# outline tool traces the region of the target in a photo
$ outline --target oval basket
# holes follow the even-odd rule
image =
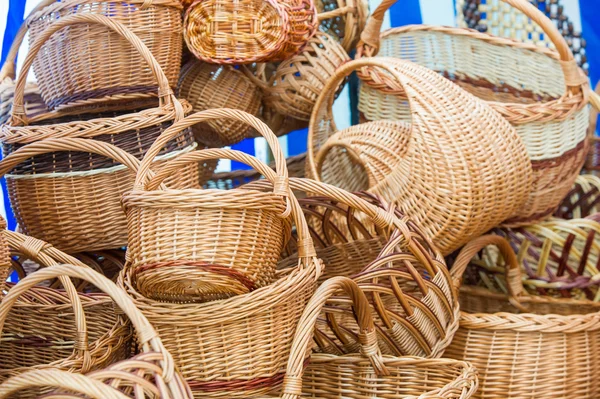
[[[145,1],[133,0],[127,3],[112,1],[80,0],[68,0],[52,3],[31,14],[27,20],[30,38],[30,52],[43,44],[43,50],[34,62],[34,70],[44,102],[52,109],[84,108],[121,110],[137,103],[133,108],[143,108],[156,103],[157,86],[152,69],[139,67],[145,61],[137,51],[110,29],[94,23],[82,23],[62,31],[45,42],[38,41],[50,26],[66,17],[75,15],[104,16],[124,25],[146,45],[146,51],[154,57],[166,75],[167,88],[176,86],[182,56],[182,4],[176,0]],[[63,75],[70,78],[64,80]]]
[[[370,58],[345,63],[328,82],[317,102],[310,122],[308,140],[307,176],[337,185],[352,191],[367,190],[395,204],[425,231],[444,255],[450,253],[471,239],[484,233],[516,212],[528,198],[531,188],[531,165],[523,143],[510,124],[483,102],[434,72],[411,62],[390,58]],[[410,105],[410,123],[385,119],[358,125],[338,131],[333,120],[332,94],[344,77],[363,67],[383,71],[405,87]]]
[[[548,399],[552,398],[599,397],[600,387],[597,383],[600,367],[596,349],[600,344],[600,304],[589,301],[530,296],[523,293],[520,268],[515,255],[509,244],[499,236],[482,236],[464,247],[453,266],[452,273],[458,285],[471,258],[487,245],[497,245],[506,264],[498,266],[505,271],[507,293],[494,293],[482,287],[464,286],[460,290],[461,314],[460,326],[445,356],[472,363],[478,370],[480,387],[474,398],[482,399],[515,398]]]
[[[357,50],[357,57],[378,55],[408,60],[436,71],[484,101],[513,125],[526,147],[531,161],[534,176],[532,190],[526,204],[515,211],[505,223],[511,226],[527,224],[543,219],[552,214],[571,187],[584,162],[587,151],[586,131],[588,126],[588,80],[584,73],[579,69],[567,44],[554,25],[544,14],[525,0],[502,0],[524,14],[542,28],[545,34],[554,44],[557,51],[504,38],[497,37],[467,29],[420,25],[407,26],[388,30],[379,35],[384,13],[396,0],[388,0],[381,3],[368,22]],[[406,120],[407,106],[405,90],[385,72],[371,68],[362,70],[359,76],[362,82],[359,98],[359,109],[368,120],[394,119]]]

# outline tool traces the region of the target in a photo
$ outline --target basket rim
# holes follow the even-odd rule
[[[67,137],[82,138],[92,138],[100,135],[119,134],[134,129],[141,129],[165,122],[174,121],[177,117],[177,112],[172,104],[165,107],[157,107],[145,109],[137,112],[128,113],[114,117],[97,118],[84,121],[75,121],[45,125],[12,126],[10,122],[0,127],[0,141],[9,144],[26,144],[50,138],[63,138]],[[65,116],[60,111],[54,112],[50,111],[29,120],[31,122],[41,121],[54,117]],[[185,99],[179,99],[185,113],[191,112],[192,106]]]
[[[62,2],[57,1],[38,10],[27,17],[25,22],[28,26],[40,20],[44,17],[71,7],[87,4],[110,3],[122,3],[117,1],[80,0],[67,0]],[[127,3],[141,5],[140,9],[146,9],[150,7],[155,7],[159,6],[166,7],[172,7],[183,11],[183,6],[181,2],[177,0],[151,0],[149,6],[145,5],[149,1],[145,0],[128,0]]]

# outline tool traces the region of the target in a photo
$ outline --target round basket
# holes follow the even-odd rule
[[[470,363],[447,359],[425,359],[414,357],[398,357],[381,354],[377,334],[377,327],[374,325],[370,307],[365,294],[354,281],[343,277],[335,277],[322,284],[311,299],[302,315],[295,335],[282,390],[282,399],[317,398],[360,398],[403,399],[408,398],[465,399],[473,397],[478,387],[477,371]],[[335,355],[323,353],[312,353],[305,369],[303,367],[313,339],[317,343],[319,352],[319,333],[313,335],[320,316],[333,321],[338,313],[336,308],[335,297],[341,290],[354,310],[352,318],[358,325],[356,337],[359,344],[355,353],[346,355]]]
[[[367,190],[395,204],[421,226],[443,254],[447,254],[500,223],[519,209],[529,196],[531,185],[531,165],[524,146],[514,129],[503,118],[484,103],[436,73],[416,64],[391,58],[370,58],[345,63],[328,82],[318,100],[310,122],[308,138],[307,176],[335,184],[352,191]],[[401,83],[409,95],[411,124],[383,119],[337,131],[333,118],[332,94],[341,81],[353,71],[364,67],[385,72]]]
[[[384,353],[396,356],[440,357],[451,340],[458,325],[459,312],[457,299],[442,256],[414,222],[375,196],[365,193],[351,194],[335,187],[308,179],[290,179],[290,187],[294,190],[308,193],[308,197],[300,201],[317,249],[317,256],[323,260],[326,269],[319,282],[329,277],[342,276],[352,278],[367,293],[376,315],[377,333]],[[351,303],[339,299],[335,305],[340,315],[336,320],[330,334],[320,330],[316,332],[322,339],[322,344],[329,348],[326,352],[335,354],[354,353],[357,349],[356,332],[353,322]],[[278,263],[281,270],[297,264],[297,255],[292,255]],[[246,186],[269,188],[267,182],[259,181]],[[294,253],[296,249],[291,239],[288,253]]]
[[[273,283],[253,291],[226,299],[200,303],[187,302],[181,303],[157,301],[146,297],[137,291],[136,270],[128,267],[123,272],[119,281],[159,333],[166,347],[173,355],[196,397],[249,398],[275,390],[281,385],[293,338],[300,316],[315,287],[323,267],[321,261],[317,259],[305,220],[294,196],[289,196],[292,212],[298,230],[300,254],[296,267],[279,273]],[[231,158],[241,161],[248,160],[249,156],[230,151]],[[260,167],[270,180],[276,174],[264,167]],[[131,207],[131,198],[125,197],[126,207]],[[222,115],[223,111],[205,111],[214,112]],[[241,189],[251,195],[253,191]],[[239,111],[229,111],[230,116]],[[171,218],[170,225],[177,219]]]
[[[496,245],[505,261],[506,293],[494,293],[482,287],[463,286],[460,291],[461,313],[460,326],[445,356],[471,362],[478,370],[480,387],[474,397],[481,399],[514,398],[548,399],[560,398],[591,398],[600,396],[600,386],[597,382],[600,367],[596,349],[600,344],[600,304],[589,301],[532,296],[523,293],[520,269],[516,256],[508,243],[500,236],[483,236],[471,242],[461,251],[452,270],[452,274],[458,285],[471,258],[487,245]]]
[[[49,27],[67,17],[75,15],[104,16],[124,25],[146,45],[146,51],[153,55],[164,72],[168,82],[166,89],[176,86],[182,56],[182,23],[181,18],[182,4],[177,0],[163,0],[156,2],[133,0],[127,3],[112,1],[82,0],[69,0],[52,3],[31,14],[27,20],[30,38],[30,52],[44,46],[34,63],[34,70],[44,102],[53,109],[84,108],[88,106],[94,110],[103,109],[122,109],[132,107],[137,108],[156,103],[157,86],[152,69],[140,68],[145,59],[121,37],[105,26],[95,24],[93,20],[73,26],[46,41],[39,41]],[[159,92],[159,96],[167,94]]]
[[[315,3],[317,10],[321,30],[334,38],[348,52],[353,50],[365,25],[369,11],[369,5],[367,0],[316,0]]]
[[[600,213],[600,178],[594,175],[579,175],[572,189],[569,193],[563,200],[553,216],[564,219],[571,219],[584,218],[595,214]]]
[[[129,225],[128,260],[135,271],[139,292],[149,298],[160,299],[203,301],[222,298],[245,293],[272,283],[278,258],[290,234],[288,174],[283,153],[275,135],[258,119],[242,111],[229,109],[215,109],[196,113],[176,123],[158,139],[143,160],[136,178],[135,189],[122,198]],[[231,157],[240,153],[229,150],[205,150],[192,152],[167,163],[153,178],[149,178],[149,166],[161,147],[181,131],[198,123],[218,119],[229,119],[254,128],[266,139],[275,156],[276,174],[255,158],[248,155],[242,160],[274,182],[275,188],[269,193],[246,190],[188,189],[176,190],[159,187],[164,179],[192,162]]]
[[[513,125],[526,147],[531,161],[534,176],[532,190],[526,204],[517,208],[505,223],[512,226],[531,223],[551,215],[570,189],[583,164],[587,151],[586,131],[588,126],[588,79],[578,67],[564,39],[549,19],[535,7],[523,0],[502,0],[520,11],[539,25],[554,44],[557,51],[504,38],[496,37],[473,30],[421,25],[390,29],[379,35],[384,13],[396,1],[385,0],[372,15],[363,33],[357,56],[373,56],[380,48],[379,55],[409,60],[438,72],[483,100]],[[359,75],[362,82],[359,100],[359,109],[368,120],[401,119],[407,115],[406,91],[385,72],[374,68],[363,69]]]
[[[58,264],[67,261],[75,265],[78,270],[92,272],[87,266],[76,259],[59,251],[43,241],[13,232],[3,231],[3,235],[12,253],[27,257],[32,261],[47,267],[36,274],[31,286],[8,284],[9,289],[0,306],[0,346],[2,350],[0,373],[0,382],[27,371],[52,367],[62,370],[84,372],[105,367],[117,361],[127,358],[131,352],[131,331],[129,321],[115,311],[114,304],[107,295],[98,293],[78,294],[69,278],[53,272],[54,268],[61,268]],[[59,290],[34,284],[43,283],[51,278],[39,278],[44,275],[57,276],[66,290]],[[18,398],[37,398],[40,392],[21,392]]]
[[[180,96],[186,99],[191,103],[194,112],[217,108],[224,108],[239,109],[255,116],[259,114],[262,97],[262,92],[244,73],[230,66],[213,65],[196,60],[192,60],[183,67],[180,76],[178,91]],[[251,127],[233,120],[212,120],[201,124],[195,125],[192,129],[196,138],[201,142],[213,146],[222,146],[231,145],[251,136]]]
[[[190,51],[199,59],[206,62],[220,64],[242,64],[256,62],[285,60],[302,50],[317,29],[318,25],[316,9],[312,0],[248,0],[232,2],[228,0],[197,0],[186,10],[184,24],[184,37]]]
[[[131,322],[137,333],[137,341],[142,353],[130,359],[115,363],[113,358],[110,362],[95,364],[96,368],[101,369],[83,376],[74,368],[63,371],[57,368],[37,369],[22,372],[11,377],[0,385],[0,398],[24,398],[37,397],[39,391],[51,393],[43,397],[61,398],[130,399],[166,398],[177,399],[192,399],[192,393],[175,366],[172,355],[166,350],[156,331],[124,291],[119,288],[108,279],[88,268],[65,264],[41,270],[23,280],[11,290],[0,306],[0,320],[4,321],[12,306],[17,306],[35,290],[40,282],[58,277],[64,279],[72,278],[94,284],[111,305],[111,309],[115,304]],[[87,315],[93,318],[94,308],[86,308]],[[60,392],[52,392],[57,387]]]
[[[308,45],[302,52],[280,64],[271,78],[266,89],[265,104],[276,112],[300,120],[309,120],[317,98],[322,91],[326,83],[331,77],[339,66],[350,60],[344,49],[333,37],[319,31],[315,36],[311,38]]]

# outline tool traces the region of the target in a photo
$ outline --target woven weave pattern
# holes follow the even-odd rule
[[[368,1],[362,0],[316,0],[315,3],[318,13],[318,17],[320,24],[320,30],[335,38],[347,52],[353,50],[365,25],[368,14]]]

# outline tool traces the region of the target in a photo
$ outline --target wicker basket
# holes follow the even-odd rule
[[[353,50],[365,25],[369,11],[369,5],[367,0],[316,0],[315,3],[317,10],[321,30],[329,35],[333,36],[341,45],[345,51],[349,52]]]
[[[600,177],[593,175],[579,175],[572,189],[569,193],[563,200],[554,215],[559,218],[568,219],[584,218],[600,212]]]
[[[531,223],[551,215],[570,189],[584,161],[587,151],[586,130],[588,126],[587,78],[578,67],[565,41],[548,18],[525,0],[501,0],[516,8],[537,23],[554,44],[558,51],[465,29],[430,26],[409,26],[391,29],[379,35],[383,14],[395,1],[385,0],[373,14],[363,33],[357,56],[373,56],[380,48],[379,55],[409,60],[439,72],[473,94],[484,100],[514,126],[528,150],[534,173],[533,188],[526,204],[518,209],[505,223],[512,226]],[[360,90],[359,107],[368,120],[403,119],[407,114],[406,94],[403,88],[386,73],[372,68],[363,71],[359,76],[363,83]]]
[[[517,398],[545,399],[564,398],[591,398],[600,397],[600,386],[598,382],[600,363],[597,350],[600,345],[600,304],[588,301],[531,296],[522,293],[520,269],[514,252],[505,240],[497,236],[483,236],[471,242],[461,251],[452,270],[452,274],[459,284],[465,269],[474,255],[488,245],[496,245],[505,261],[507,294],[499,294],[480,287],[462,286],[460,295],[462,312],[460,326],[451,345],[446,352],[446,356],[470,362],[476,367],[479,373],[480,388],[474,397],[482,399]]]
[[[52,367],[64,370],[85,372],[103,368],[110,364],[128,357],[131,352],[131,332],[129,322],[116,312],[110,298],[103,294],[78,294],[70,280],[62,275],[59,280],[67,290],[58,290],[43,286],[28,286],[8,284],[9,290],[0,306],[1,353],[0,382],[29,370]],[[58,263],[69,262],[75,265],[78,270],[90,270],[86,265],[54,248],[45,242],[10,231],[3,231],[3,235],[13,255],[18,253],[43,266],[51,266],[36,275],[35,284],[49,280],[37,278],[45,274],[57,275],[50,270],[61,267]],[[37,392],[21,393],[17,398],[30,398],[37,397]],[[12,300],[20,297],[17,302]]]
[[[279,64],[266,89],[265,104],[279,114],[288,116],[298,120],[309,120],[317,98],[322,91],[326,83],[335,72],[338,67],[350,59],[342,46],[332,37],[319,31],[315,36],[311,38],[307,47],[299,54]]]
[[[129,225],[128,259],[135,270],[138,291],[149,298],[188,301],[203,301],[223,298],[248,292],[272,284],[277,261],[290,232],[288,178],[288,174],[283,153],[275,135],[255,117],[242,111],[229,109],[215,109],[195,113],[167,129],[148,152],[141,165],[136,180],[136,190],[124,196],[123,201]],[[274,179],[276,188],[270,193],[234,189],[230,190],[200,189],[174,190],[158,188],[162,180],[192,162],[229,157],[237,152],[226,150],[205,150],[189,153],[165,165],[155,177],[149,180],[149,166],[160,148],[183,130],[197,123],[228,119],[255,128],[267,141],[274,154],[277,174],[269,170],[267,178]],[[252,156],[242,161],[264,174],[265,165]]]
[[[262,97],[262,92],[244,73],[230,66],[221,66],[208,64],[197,60],[192,60],[183,67],[180,75],[179,86],[179,95],[191,102],[194,112],[217,108],[226,108],[239,109],[255,116],[259,115]],[[214,120],[195,125],[192,129],[197,140],[212,146],[223,146],[235,144],[243,139],[251,136],[251,127],[244,125],[232,120]]]
[[[323,267],[321,261],[316,256],[306,223],[295,197],[290,195],[289,199],[299,238],[300,255],[295,268],[278,273],[276,282],[248,293],[221,300],[202,303],[180,303],[155,301],[142,295],[136,288],[135,270],[129,267],[125,269],[119,281],[159,333],[167,349],[173,354],[196,398],[248,398],[275,390],[281,384],[294,332],[301,314],[308,300],[313,293]],[[229,151],[232,159],[249,163],[249,156],[239,152]],[[270,179],[275,179],[275,172],[262,165],[259,170]],[[216,115],[235,115],[239,111],[206,111],[205,115],[212,112]],[[130,194],[124,201],[129,208],[133,202]],[[251,190],[241,190],[251,195]]]
[[[130,359],[120,362],[95,363],[96,368],[105,368],[90,373],[86,376],[77,373],[61,371],[55,368],[28,371],[14,376],[0,385],[0,398],[37,397],[36,393],[40,391],[47,392],[57,388],[62,390],[43,397],[111,399],[145,399],[152,398],[193,399],[190,390],[175,366],[172,355],[166,350],[156,331],[128,296],[111,281],[90,269],[69,265],[58,265],[50,268],[41,270],[26,278],[11,290],[0,306],[0,320],[4,320],[11,306],[16,306],[34,290],[38,289],[35,285],[43,281],[57,277],[65,279],[72,278],[89,282],[97,287],[112,306],[116,305],[129,319],[136,330],[138,343],[142,353]],[[92,317],[93,309],[87,308],[87,314]],[[79,395],[65,394],[65,391]]]
[[[224,64],[240,64],[269,61],[280,61],[289,58],[302,50],[317,29],[318,23],[315,5],[312,0],[245,0],[241,2],[234,2],[227,0],[197,0],[186,10],[184,24],[184,37],[190,51],[200,60],[211,63]]]
[[[30,51],[43,46],[43,50],[34,62],[34,70],[44,102],[52,109],[85,108],[90,107],[95,111],[99,108],[122,110],[127,107],[138,108],[156,103],[157,86],[152,69],[139,67],[144,61],[139,49],[134,49],[118,35],[103,26],[95,24],[90,19],[88,24],[81,23],[50,38],[46,34],[47,28],[71,15],[104,16],[124,25],[145,44],[149,53],[153,55],[164,72],[168,82],[167,87],[175,87],[181,65],[182,39],[181,3],[177,0],[164,0],[153,3],[141,0],[132,0],[127,3],[112,1],[82,0],[68,0],[53,3],[31,14],[27,21],[30,37]],[[45,36],[49,39],[40,41]]]
[[[522,284],[529,294],[562,298],[584,299],[592,301],[600,301],[599,279],[600,249],[600,215],[594,215],[595,219],[573,219],[569,220],[553,219],[523,227],[510,229],[494,229],[493,233],[503,237],[508,241],[516,254],[523,274]],[[498,276],[499,270],[495,267],[499,256],[497,249],[491,246],[482,251],[481,260],[472,264],[478,268],[469,275],[471,285],[479,284],[493,291],[502,292],[504,286],[502,276]]]
[[[373,58],[349,62],[337,70],[335,75],[327,84],[316,104],[309,128],[307,166],[307,176],[335,184],[352,191],[365,190],[380,195],[388,201],[394,203],[421,226],[444,255],[449,253],[503,221],[523,205],[531,190],[531,165],[524,146],[516,132],[502,117],[476,98],[434,72],[409,62],[390,58]],[[365,124],[360,124],[338,132],[334,124],[331,95],[342,80],[353,71],[365,67],[376,70],[384,70],[405,87],[410,99],[411,125],[398,121],[381,120]]]
[[[365,294],[352,280],[342,277],[335,277],[321,285],[308,304],[299,323],[287,368],[281,397],[285,399],[299,399],[300,397],[341,399],[346,398],[361,398],[402,399],[411,398],[434,399],[466,399],[473,396],[478,386],[477,374],[474,367],[466,362],[447,359],[425,359],[413,357],[397,357],[381,354],[378,343],[377,332]],[[334,304],[327,301],[342,290],[355,311],[353,317],[358,324],[358,332],[356,337],[360,343],[357,353],[345,355],[334,355],[322,353],[312,353],[307,368],[303,370],[306,355],[313,339],[313,332],[319,316],[334,320],[338,313]],[[318,334],[314,334],[314,340],[319,343]]]
[[[365,193],[354,195],[332,186],[306,179],[290,179],[290,185],[293,190],[306,192],[308,197],[300,201],[317,249],[317,256],[324,260],[325,270],[320,282],[329,277],[342,276],[351,278],[358,283],[368,296],[377,316],[376,323],[382,351],[387,354],[398,356],[410,355],[428,357],[440,357],[458,327],[459,313],[457,299],[442,256],[415,223],[371,194]],[[353,353],[357,348],[356,338],[348,331],[354,331],[351,303],[338,301],[335,308],[345,316],[338,319],[332,335],[321,334],[328,343],[330,354]],[[297,256],[292,255],[278,263],[281,269],[297,264]],[[268,183],[261,181],[250,184],[246,187],[269,189]],[[287,251],[293,253],[297,250],[292,243]]]

